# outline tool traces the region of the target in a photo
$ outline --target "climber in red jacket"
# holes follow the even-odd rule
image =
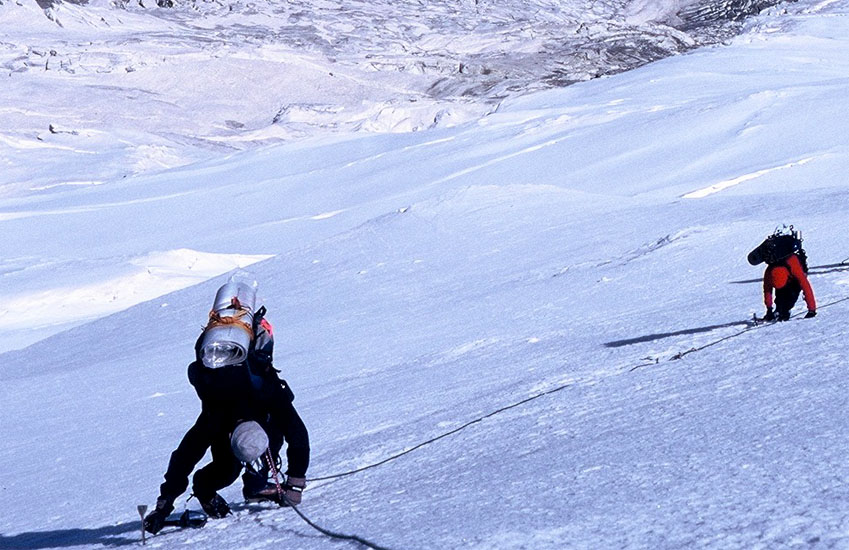
[[[790,226],[789,231],[778,230],[748,254],[749,264],[756,265],[763,262],[767,263],[763,280],[764,302],[767,309],[763,320],[770,321],[774,320],[783,321],[790,320],[790,311],[795,305],[801,292],[803,292],[808,311],[804,318],[816,317],[816,303],[814,294],[807,276],[807,258],[798,233]],[[773,301],[773,290],[776,294]]]

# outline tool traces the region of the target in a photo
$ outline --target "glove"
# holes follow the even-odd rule
[[[283,487],[286,501],[294,505],[299,505],[302,500],[302,493],[306,485],[306,479],[297,477],[287,476],[286,482]]]
[[[775,316],[774,311],[772,307],[768,307],[766,313],[763,318],[764,321],[773,321],[775,320]]]
[[[808,310],[807,314],[805,316],[806,319],[815,317],[817,314],[816,310]]]
[[[155,535],[157,533],[162,529],[167,518],[174,508],[172,502],[167,499],[161,498],[157,500],[155,509],[145,517],[143,523],[145,531]]]

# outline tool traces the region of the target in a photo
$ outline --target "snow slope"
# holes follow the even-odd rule
[[[224,270],[249,263],[276,331],[276,363],[292,386],[313,442],[312,479],[345,474],[412,450],[366,471],[310,483],[301,511],[320,525],[395,549],[642,548],[849,548],[845,351],[849,282],[846,234],[849,101],[849,2],[794,3],[785,15],[763,15],[729,45],[673,57],[619,75],[507,100],[494,113],[467,124],[415,133],[323,136],[251,150],[142,176],[92,175],[103,184],[19,191],[0,200],[3,323],[9,337],[0,365],[3,420],[0,424],[0,548],[92,548],[138,544],[137,504],[153,504],[169,455],[200,409],[184,371]],[[816,319],[753,327],[747,321],[762,310],[758,269],[745,263],[745,254],[780,222],[802,228],[820,313]],[[335,542],[306,525],[290,510],[240,506],[239,483],[222,492],[236,507],[236,515],[196,530],[149,539],[150,547],[331,548],[357,544]],[[154,275],[173,270],[178,290],[104,315],[93,304],[132,289],[138,273]],[[79,324],[46,337],[37,319],[57,325],[75,319]],[[63,292],[84,312],[54,315]],[[141,289],[165,284],[155,277],[137,284]]]

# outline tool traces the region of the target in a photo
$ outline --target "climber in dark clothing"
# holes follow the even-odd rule
[[[193,478],[192,490],[206,513],[213,517],[222,517],[229,513],[229,506],[217,491],[232,484],[242,470],[243,462],[250,464],[254,459],[263,465],[257,468],[250,467],[245,477],[244,496],[279,501],[279,496],[272,498],[267,475],[268,470],[274,468],[284,441],[287,441],[287,480],[278,488],[274,483],[274,493],[282,491],[288,502],[299,505],[309,462],[309,441],[307,429],[293,405],[294,395],[286,382],[279,379],[271,361],[273,346],[273,334],[270,324],[262,317],[263,307],[254,319],[254,337],[246,362],[215,368],[206,367],[200,359],[200,337],[195,347],[197,359],[188,366],[188,377],[201,400],[202,410],[195,423],[188,431],[171,457],[155,510],[145,518],[145,529],[152,533],[158,532],[173,509],[173,501],[186,490],[190,473],[210,448],[213,461],[196,472]],[[245,422],[256,422],[267,437],[264,443],[272,456],[266,457],[264,453],[242,460],[235,453],[234,431]]]

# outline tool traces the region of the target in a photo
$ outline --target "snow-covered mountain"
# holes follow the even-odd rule
[[[236,266],[251,269],[276,331],[275,362],[296,392],[296,405],[310,430],[313,455],[302,512],[321,527],[399,549],[638,548],[849,548],[846,359],[849,258],[846,233],[849,103],[849,2],[805,0],[749,20],[738,38],[611,76],[507,98],[494,109],[483,96],[468,97],[468,110],[453,123],[415,132],[349,132],[343,123],[298,140],[265,141],[280,124],[260,125],[256,100],[287,84],[314,104],[322,95],[319,56],[305,44],[301,58],[281,60],[245,27],[206,29],[239,39],[212,41],[203,56],[186,30],[181,9],[63,5],[49,8],[64,30],[23,0],[0,5],[7,84],[1,87],[3,194],[0,198],[0,320],[4,335],[0,360],[0,548],[93,548],[135,545],[140,537],[136,504],[153,504],[169,455],[200,409],[184,371],[216,290]],[[760,272],[744,256],[781,222],[803,230],[820,315],[783,324],[751,326],[752,313],[762,314]],[[150,547],[332,548],[358,545],[320,535],[291,510],[242,506],[238,483],[222,492],[237,513],[199,529],[149,538]],[[26,34],[59,47],[43,56],[66,69],[36,72],[30,55],[18,59],[15,40]],[[352,105],[410,76],[380,81],[352,79]],[[254,67],[255,81],[226,80],[228,67]],[[67,58],[86,37],[101,56]],[[187,101],[207,97],[194,121]],[[268,13],[258,9],[255,17],[272,26]],[[222,8],[198,4],[202,15]]]
[[[511,0],[507,1],[451,0],[286,1],[160,1],[161,8],[151,0],[71,2],[47,0],[1,0],[0,72],[5,78],[0,116],[0,153],[11,160],[0,175],[0,193],[9,196],[32,187],[93,184],[179,166],[269,144],[334,131],[403,132],[456,125],[490,113],[506,98],[620,72],[656,59],[726,39],[741,29],[737,16],[770,5],[774,0],[741,0],[692,3],[662,0]]]

